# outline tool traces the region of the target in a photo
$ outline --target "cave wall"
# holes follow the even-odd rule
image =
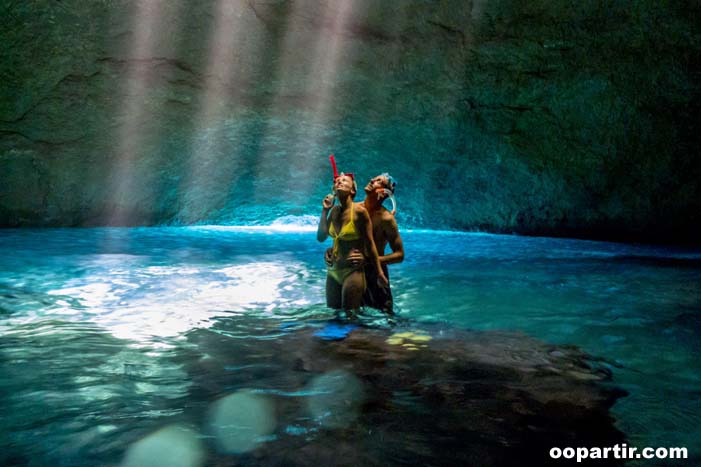
[[[341,168],[365,178],[387,170],[398,180],[399,223],[406,226],[668,242],[695,241],[701,229],[698,160],[699,56],[698,2],[522,0],[425,1],[369,2],[267,0],[186,2],[182,0],[0,1],[5,20],[0,36],[0,226],[142,225],[208,223],[267,223],[281,216],[315,214],[331,182],[327,154],[335,152]]]

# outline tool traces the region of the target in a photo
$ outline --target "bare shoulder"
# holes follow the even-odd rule
[[[331,218],[336,219],[340,211],[340,207],[338,205],[334,205],[331,209],[329,214]]]
[[[387,209],[383,207],[381,213],[381,218],[383,222],[394,222],[395,218],[393,214]]]
[[[355,203],[354,206],[356,213],[358,213],[364,215],[368,215],[368,212],[364,205],[360,203]]]
[[[390,238],[395,237],[399,235],[399,231],[395,216],[388,210],[384,209],[382,212],[381,222],[382,228],[386,235]]]
[[[363,222],[364,224],[366,223],[370,223],[371,221],[369,213],[366,208],[362,205],[361,204],[357,204],[355,205],[354,205],[356,216],[356,218]]]
[[[397,229],[397,225],[395,217],[390,211],[385,208],[383,208],[381,216],[381,221],[383,225],[387,228],[395,230]]]

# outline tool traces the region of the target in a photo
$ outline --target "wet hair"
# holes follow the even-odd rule
[[[386,178],[387,182],[385,188],[390,190],[391,193],[394,194],[396,186],[396,182],[393,178],[389,173],[386,172],[379,175],[382,176]]]

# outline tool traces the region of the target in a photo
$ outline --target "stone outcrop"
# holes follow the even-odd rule
[[[610,384],[611,372],[607,367],[574,347],[548,345],[519,333],[481,332],[426,328],[418,331],[391,331],[356,328],[343,340],[326,340],[313,330],[294,331],[270,340],[248,344],[226,336],[228,331],[235,333],[235,325],[222,322],[218,333],[194,331],[188,338],[206,356],[189,369],[197,397],[222,397],[245,388],[260,394],[275,408],[275,427],[267,443],[260,442],[256,449],[237,457],[240,462],[261,465],[508,465],[550,465],[549,450],[553,447],[580,446],[613,446],[626,440],[615,427],[608,410],[625,392]],[[233,458],[223,453],[213,455],[212,465],[228,465]],[[309,407],[327,404],[330,411],[310,416]],[[624,465],[612,457],[598,461],[606,465]]]
[[[45,321],[41,323],[15,326],[3,341],[4,358],[0,362],[6,395],[0,402],[5,417],[0,439],[2,465],[148,465],[144,462],[121,462],[138,444],[173,430],[191,441],[203,462],[182,465],[468,465],[553,465],[548,456],[551,447],[612,447],[625,441],[608,410],[625,393],[613,384],[609,366],[571,346],[552,346],[519,333],[467,331],[427,326],[391,330],[356,327],[343,340],[329,340],[328,323],[290,322],[283,329],[270,320],[231,316],[220,318],[211,329],[194,329],[176,339],[158,339],[159,348],[114,338],[108,331],[87,322]],[[153,459],[172,458],[172,452],[186,453],[178,437],[155,444]],[[235,406],[211,419],[226,401],[249,403],[237,411]],[[622,458],[593,460],[591,465],[622,465]]]
[[[368,177],[388,169],[399,181],[400,222],[411,226],[660,241],[692,241],[699,232],[701,166],[698,162],[699,42],[693,2],[532,1],[350,2],[314,0],[182,1],[148,0],[79,2],[74,0],[50,2],[4,0],[0,81],[0,226],[192,224],[196,223],[267,223],[283,215],[315,214],[330,182],[327,154],[335,151],[341,168]]]

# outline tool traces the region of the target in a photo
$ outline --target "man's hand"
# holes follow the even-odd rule
[[[335,197],[333,194],[329,194],[323,199],[322,204],[323,208],[325,209],[329,209],[333,206]]]
[[[352,249],[349,253],[347,257],[347,261],[355,270],[359,270],[363,267],[365,262],[365,258],[361,251],[357,249]]]
[[[377,278],[378,285],[384,288],[389,286],[389,282],[387,278],[382,270],[379,270],[378,273],[378,280]]]
[[[387,192],[388,190],[385,188],[377,188],[375,191],[377,198],[378,201],[381,202],[388,197]]]

